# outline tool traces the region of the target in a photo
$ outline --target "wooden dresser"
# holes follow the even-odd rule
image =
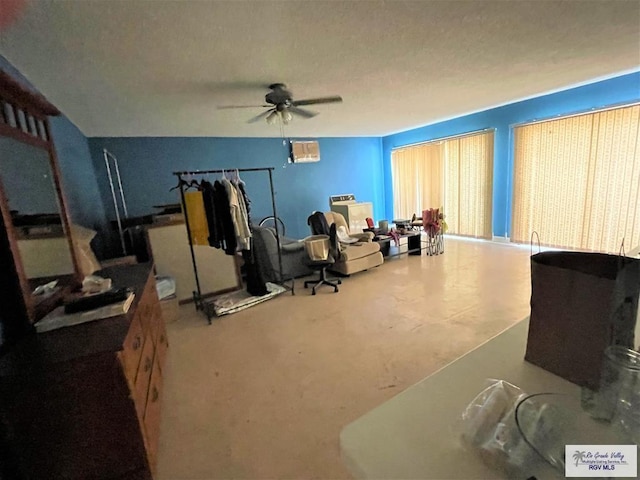
[[[10,349],[0,360],[0,478],[10,479],[153,479],[157,456],[163,371],[168,342],[155,287],[152,264],[107,268],[98,274],[112,279],[115,287],[132,287],[136,296],[128,314],[29,336]]]

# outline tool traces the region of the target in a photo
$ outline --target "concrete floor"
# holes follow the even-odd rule
[[[505,244],[448,238],[444,255],[394,258],[379,267],[344,279],[339,294],[324,286],[315,297],[297,281],[297,295],[286,294],[244,311],[214,320],[210,327],[205,316],[188,305],[180,308],[181,319],[168,325],[170,345],[163,397],[158,475],[159,480],[231,479],[337,479],[352,478],[340,460],[339,433],[345,425],[527,316],[530,291],[529,250]]]

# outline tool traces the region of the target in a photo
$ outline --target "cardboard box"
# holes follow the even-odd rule
[[[161,308],[163,317],[165,323],[170,323],[174,322],[178,320],[180,316],[179,311],[179,303],[177,298],[174,294],[173,296],[167,298],[160,301]]]

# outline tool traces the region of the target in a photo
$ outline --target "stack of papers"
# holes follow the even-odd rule
[[[64,314],[64,305],[55,309],[42,319],[35,324],[36,332],[41,333],[56,329],[121,315],[127,313],[136,295],[132,291],[125,300],[97,308],[97,309],[69,314]]]

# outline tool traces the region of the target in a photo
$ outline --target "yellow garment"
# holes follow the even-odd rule
[[[208,242],[209,232],[203,199],[202,192],[198,191],[194,192],[185,192],[185,205],[189,223],[189,227],[193,245],[200,245],[209,246],[209,240]]]

